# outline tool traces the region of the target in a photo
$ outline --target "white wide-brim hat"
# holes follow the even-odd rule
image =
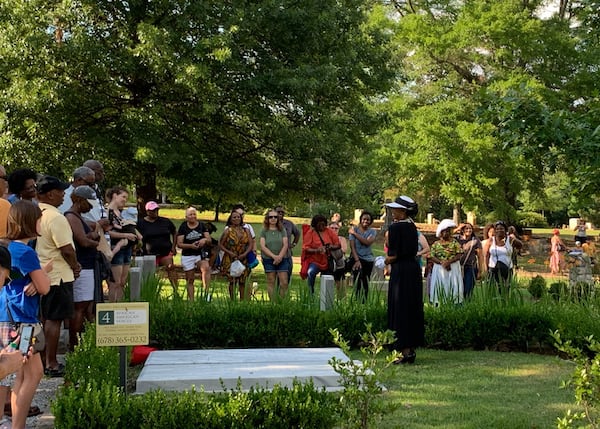
[[[440,237],[441,236],[441,232],[449,228],[454,228],[457,226],[455,222],[451,219],[443,219],[439,224],[436,231],[436,237]]]

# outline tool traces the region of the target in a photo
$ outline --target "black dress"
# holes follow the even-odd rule
[[[416,258],[418,243],[418,236],[416,227],[411,220],[403,220],[390,225],[388,236],[388,256],[396,256],[396,260],[391,266],[391,272],[388,291],[388,328],[396,333],[396,341],[392,348],[399,351],[408,348],[412,349],[424,344],[424,322],[422,281],[421,270]]]

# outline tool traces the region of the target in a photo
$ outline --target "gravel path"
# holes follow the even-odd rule
[[[28,418],[27,421],[27,425],[33,428],[51,429],[54,428],[54,417],[51,413],[50,406],[51,401],[55,398],[57,390],[64,382],[64,378],[51,378],[43,377],[39,385],[33,400],[32,404],[39,406],[43,413],[37,416]]]

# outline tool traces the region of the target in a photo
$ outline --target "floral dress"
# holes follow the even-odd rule
[[[440,301],[448,301],[458,303],[463,302],[464,294],[463,277],[459,260],[451,264],[451,269],[447,270],[440,264],[434,264],[432,269],[431,280],[430,301],[435,305],[439,305]],[[445,242],[440,240],[434,243],[431,247],[431,256],[441,260],[447,260],[463,252],[459,242],[453,239],[451,241]]]
[[[240,254],[244,253],[250,244],[250,234],[246,228],[228,227],[225,231],[226,237],[224,243],[224,247],[233,252]],[[229,273],[231,265],[233,261],[230,255],[226,251],[223,257],[222,266],[222,270],[227,276],[230,283],[238,279],[240,284],[244,284],[249,274],[249,270],[247,261],[245,258],[240,260],[246,267],[243,274],[239,277],[231,277]],[[241,229],[243,233],[239,233]]]

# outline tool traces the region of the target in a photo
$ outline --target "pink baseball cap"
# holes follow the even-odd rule
[[[159,205],[154,201],[150,201],[146,203],[145,208],[147,211],[151,211],[155,210],[159,208]]]

